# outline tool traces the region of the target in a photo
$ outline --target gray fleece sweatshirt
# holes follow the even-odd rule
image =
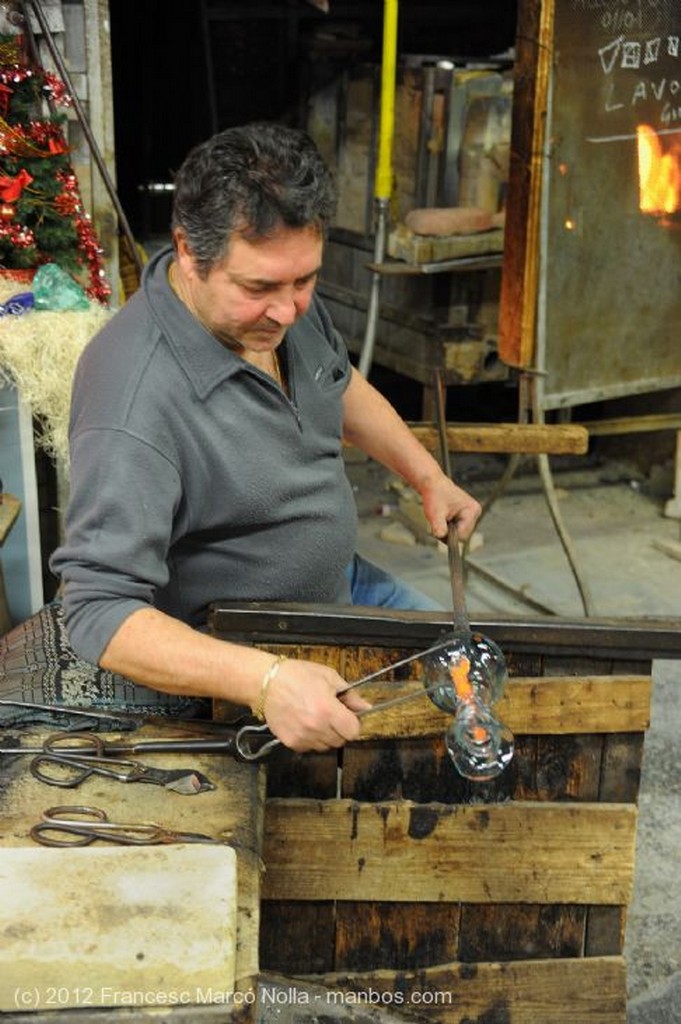
[[[355,503],[341,457],[342,397],[352,373],[347,351],[321,302],[316,298],[307,314],[289,330],[282,346],[289,384],[290,398],[268,376],[224,347],[195,320],[167,285],[167,269],[172,252],[167,248],[147,264],[140,289],[89,343],[79,361],[74,381],[70,426],[71,474],[64,543],[53,553],[49,566],[64,582],[64,610],[71,643],[78,655],[96,663],[118,627],[134,610],[151,605],[197,627],[205,623],[207,607],[213,600],[350,602],[344,571],[354,552],[357,525]]]

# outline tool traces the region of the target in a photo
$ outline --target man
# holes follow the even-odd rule
[[[219,640],[201,631],[212,599],[410,604],[414,599],[400,584],[355,557],[356,509],[342,460],[342,440],[353,443],[416,487],[434,533],[443,538],[452,519],[464,538],[471,533],[481,508],[447,477],[386,400],[350,366],[346,349],[314,291],[335,196],[330,175],[310,137],[291,128],[263,124],[229,129],[193,149],[176,177],[171,246],[156,256],[145,270],[141,288],[85,349],[75,376],[71,420],[71,490],[64,542],[50,562],[64,582],[64,614],[75,652],[105,669],[165,693],[222,698],[252,707],[285,745],[297,750],[326,750],[358,737],[361,700],[357,694],[335,697],[346,682],[330,668],[302,660],[275,660],[267,652]]]

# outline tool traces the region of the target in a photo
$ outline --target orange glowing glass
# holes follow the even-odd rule
[[[463,777],[472,781],[489,781],[501,773],[512,760],[514,749],[514,740],[512,732],[492,714],[490,707],[502,694],[506,677],[506,667],[502,652],[494,642],[478,633],[472,633],[465,637],[453,636],[423,659],[424,683],[432,702],[441,710],[455,716],[445,732],[445,746],[454,766]]]

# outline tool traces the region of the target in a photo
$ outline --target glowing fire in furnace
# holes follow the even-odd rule
[[[672,135],[672,145],[665,151],[660,137],[651,126],[643,124],[637,127],[639,194],[639,205],[642,212],[654,214],[671,214],[681,210],[681,140]]]

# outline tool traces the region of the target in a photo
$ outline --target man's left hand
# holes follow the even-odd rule
[[[480,503],[443,473],[424,482],[420,488],[424,512],[430,524],[433,535],[446,541],[449,523],[453,522],[456,526],[459,539],[466,540],[471,536],[482,511]]]

